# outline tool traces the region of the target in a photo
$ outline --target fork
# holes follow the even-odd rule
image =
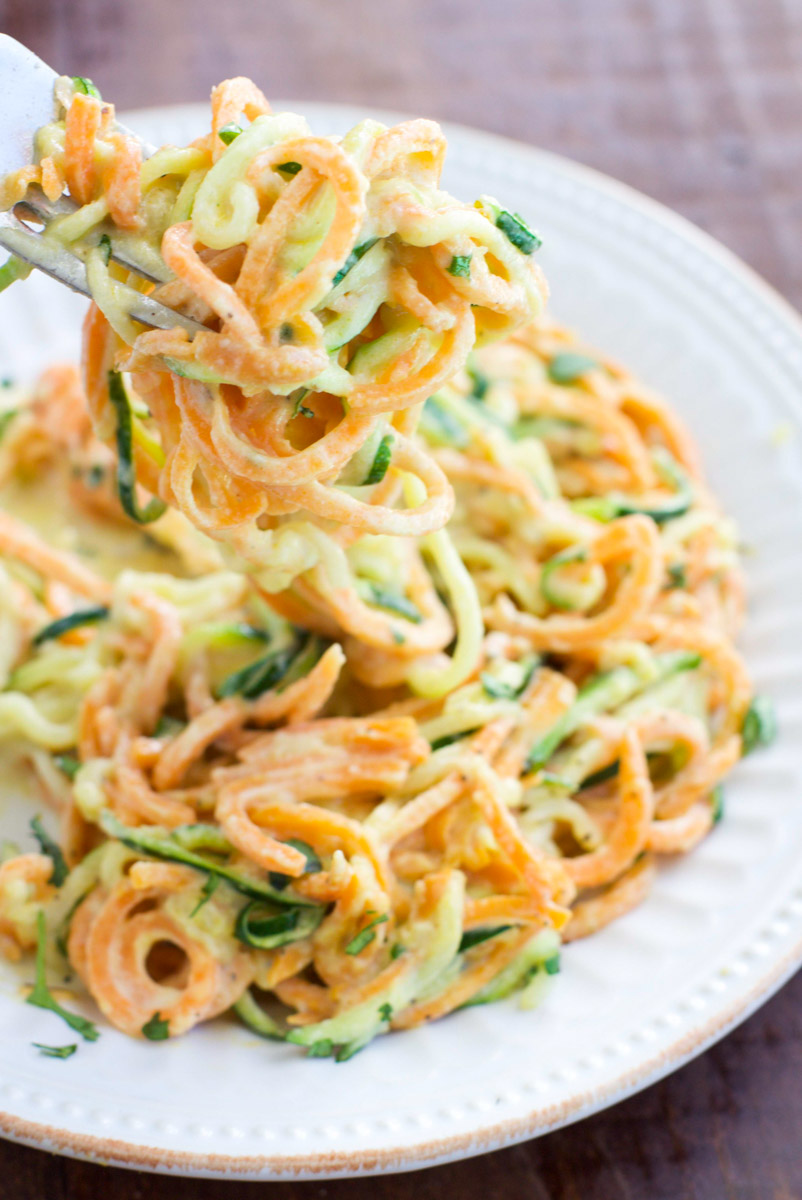
[[[53,119],[56,72],[24,46],[9,36],[0,33],[0,178],[33,162],[35,131]],[[79,256],[42,235],[52,220],[77,211],[77,205],[66,196],[51,203],[38,186],[31,186],[11,211],[0,213],[0,245],[17,257],[75,291],[91,297],[84,263]],[[126,296],[128,315],[145,325],[165,329],[180,327],[192,335],[204,326],[127,285],[118,284]],[[146,263],[130,243],[110,221],[97,226],[98,243],[105,234],[110,244],[110,258],[151,282],[164,283],[173,277],[168,268],[154,263],[151,255]],[[138,139],[144,160],[156,149]],[[133,138],[131,131],[118,124],[117,129]]]

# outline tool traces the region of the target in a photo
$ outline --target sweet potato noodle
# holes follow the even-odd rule
[[[360,458],[360,440],[389,396],[372,368],[354,369],[346,417],[335,391],[309,390],[314,416],[293,418],[277,392],[248,394],[248,371],[314,356],[332,311],[307,302],[329,287],[333,255],[317,275],[323,245],[337,233],[338,256],[364,231],[337,198],[355,193],[405,238],[440,211],[475,219],[427,190],[441,151],[428,126],[384,132],[368,125],[343,149],[292,131],[295,173],[272,170],[290,151],[248,150],[220,209],[211,207],[200,255],[185,221],[167,222],[168,256],[188,273],[167,285],[209,322],[193,343],[148,332],[122,350],[98,310],[88,317],[88,379],[96,436],[77,373],[68,366],[47,371],[30,397],[12,388],[0,394],[0,726],[3,769],[22,772],[56,820],[33,825],[42,853],[22,845],[0,867],[0,946],[11,958],[38,947],[35,1004],[56,1004],[45,982],[71,969],[108,1021],[133,1037],[172,1038],[230,1008],[257,1032],[344,1060],[376,1036],[515,993],[525,1007],[539,1002],[559,969],[559,945],[594,933],[647,896],[659,857],[690,852],[722,815],[721,782],[741,756],[772,737],[773,721],[732,643],[744,610],[736,531],[707,489],[693,442],[672,409],[628,373],[544,319],[474,353],[467,366],[436,385],[420,411],[392,410],[392,451],[406,507],[394,507],[385,479],[373,485],[380,503],[332,482],[342,467],[327,432],[292,447],[290,424],[321,430],[325,411],[339,447]],[[396,234],[380,247],[384,284],[430,320],[466,320],[438,243],[422,257]],[[184,152],[181,187],[168,175],[169,203],[185,205],[197,170],[196,211],[206,183],[264,117],[258,93],[216,93],[214,135]],[[120,352],[131,361],[138,473],[150,490],[178,500],[143,531],[112,452],[106,372]],[[269,595],[206,534],[241,526],[230,502],[233,488],[253,524],[284,503],[285,585]],[[301,202],[284,200],[296,185],[324,209],[314,250],[293,274],[266,251],[260,273],[275,282],[243,299],[252,247],[273,246],[267,192],[292,229]],[[513,287],[469,233],[447,249],[470,255],[484,299],[501,305]],[[190,368],[241,374],[214,387],[164,369],[164,353]],[[292,297],[296,360],[267,335]],[[325,526],[289,515],[300,499],[341,506]],[[70,157],[73,190],[96,204],[93,172]],[[107,182],[102,202],[134,222],[141,210]],[[454,494],[448,529],[429,525],[432,496]],[[438,358],[412,351],[396,393]],[[253,123],[225,149],[218,131],[244,111]],[[68,1008],[74,1030],[89,1038],[98,1030]],[[234,219],[254,230],[249,243],[230,234]],[[226,314],[218,329],[202,305]]]
[[[67,191],[80,208],[50,225],[46,236],[85,259],[93,298],[84,331],[84,379],[97,435],[124,458],[134,505],[136,485],[187,515],[193,524],[261,570],[261,584],[273,592],[320,559],[319,528],[339,545],[361,532],[418,536],[443,528],[453,508],[453,494],[442,469],[421,451],[412,437],[423,401],[462,368],[472,347],[502,337],[539,314],[546,287],[532,256],[540,241],[521,219],[484,196],[472,208],[438,189],[446,145],[437,123],[416,119],[391,128],[366,119],[341,138],[316,136],[298,114],[273,112],[259,89],[245,78],[227,80],[212,91],[210,132],[185,148],[163,147],[143,163],[138,145],[115,127],[114,111],[85,80],[59,80],[56,119],[37,134],[37,162],[4,182],[0,206],[18,202],[30,186],[41,186],[51,199]],[[128,315],[133,287],[201,322],[201,332],[146,330]],[[408,475],[421,483],[414,503],[401,500],[401,481]],[[117,259],[140,263],[153,282],[128,271]],[[136,509],[144,519],[161,510],[143,503]]]

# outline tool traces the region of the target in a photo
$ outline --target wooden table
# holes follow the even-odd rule
[[[473,124],[544,146],[598,167],[673,206],[721,239],[800,306],[802,295],[802,0],[129,0],[0,0],[0,29],[22,39],[63,72],[88,75],[122,107],[204,98],[217,80],[236,73],[252,75],[269,94],[365,103]],[[269,1194],[291,1200],[322,1198],[520,1200],[802,1200],[802,976],[740,1029],[681,1072],[606,1113],[537,1141],[468,1162],[407,1176],[327,1183],[273,1185]],[[0,1194],[4,1200],[203,1200],[254,1196],[253,1186],[152,1177],[63,1160],[5,1143],[0,1145]]]

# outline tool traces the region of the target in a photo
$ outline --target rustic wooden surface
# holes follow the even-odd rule
[[[802,0],[0,0],[0,29],[21,39],[63,72],[89,75],[120,107],[203,99],[214,82],[231,74],[251,74],[269,94],[372,104],[472,124],[541,145],[598,167],[676,208],[725,242],[799,306],[802,296]],[[612,1110],[534,1142],[475,1160],[406,1176],[324,1183],[265,1185],[274,1200],[452,1200],[802,1200],[802,977],[798,977],[743,1027],[684,1070]],[[255,1195],[254,1185],[160,1178],[53,1158],[39,1152],[0,1142],[0,1195],[5,1200],[235,1200]]]

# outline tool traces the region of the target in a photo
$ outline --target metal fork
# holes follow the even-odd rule
[[[0,178],[33,162],[35,134],[38,128],[52,121],[55,109],[53,90],[57,73],[24,46],[9,36],[0,34]],[[90,296],[85,266],[80,257],[52,241],[46,242],[41,231],[54,219],[77,211],[75,203],[65,196],[51,203],[39,187],[28,187],[25,198],[10,211],[0,214],[0,245],[17,257],[79,293]],[[152,282],[163,283],[172,278],[169,269],[137,254],[135,245],[109,221],[97,226],[98,242],[103,234],[110,240],[110,258]],[[204,328],[201,324],[126,285],[120,285],[128,294],[127,308],[131,317],[148,326],[167,329],[178,326],[192,334]],[[153,153],[155,148],[138,139],[144,159]],[[130,136],[136,136],[119,124],[118,129]]]

